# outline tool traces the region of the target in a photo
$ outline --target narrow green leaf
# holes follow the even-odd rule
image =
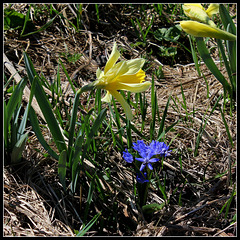
[[[79,102],[79,98],[81,94],[81,91],[77,91],[77,93],[75,95],[72,111],[71,119],[70,120],[69,133],[68,150],[68,157],[70,157],[72,153],[72,147],[74,139],[75,127],[77,114]]]
[[[195,64],[195,66],[199,76],[201,76],[201,73],[200,68],[198,63],[198,59],[194,46],[192,41],[194,38],[193,36],[189,35],[189,38],[191,49],[193,60]]]
[[[6,126],[9,126],[10,121],[12,117],[13,113],[17,106],[22,100],[23,89],[24,89],[27,83],[27,79],[25,76],[18,84],[12,94],[8,102],[6,107],[7,117],[6,122]]]
[[[233,84],[231,68],[230,69],[229,63],[226,56],[224,47],[222,43],[222,40],[220,39],[216,39],[218,46],[221,52],[224,63],[225,66],[228,74],[228,76],[232,85],[232,88],[234,84]]]
[[[33,81],[31,88],[29,100],[26,108],[21,122],[18,130],[18,134],[17,139],[19,139],[24,132],[26,127],[27,120],[29,112],[33,97],[35,93],[36,81],[36,77]]]
[[[219,4],[219,10],[220,16],[224,26],[225,30],[227,30],[227,27],[229,23],[230,25],[230,29],[231,27],[230,33],[234,34],[235,36],[236,34],[236,28],[235,24],[234,24],[232,19],[230,15],[229,16],[229,12],[226,9],[223,4]]]
[[[20,36],[24,38],[30,35],[35,34],[44,30],[50,26],[51,26],[53,22],[58,15],[55,16],[55,17],[51,19],[43,26],[37,30],[33,32],[31,32]]]
[[[4,131],[4,142],[5,146],[4,146],[7,150],[8,148],[8,142],[9,144],[8,139],[8,131],[9,127],[7,123],[8,115],[6,103],[4,100],[4,127],[3,125]]]
[[[85,235],[88,230],[89,232],[89,230],[97,220],[101,214],[101,212],[100,212],[96,214],[92,219],[82,230],[78,232],[76,236],[78,237],[83,236]]]
[[[94,190],[95,190],[95,178],[94,176],[90,184],[88,193],[87,200],[84,212],[84,218],[83,222],[85,223],[88,215],[89,209],[92,199]]]
[[[104,118],[105,118],[107,109],[106,108],[102,110],[96,119],[87,137],[83,152],[82,158],[83,160],[86,155],[87,151],[87,150],[89,146],[90,143],[94,137],[94,136],[99,128]]]
[[[40,129],[38,120],[36,115],[35,112],[32,107],[30,107],[29,116],[31,124],[32,128],[33,126],[33,131],[34,131],[39,141],[46,151],[54,158],[58,160],[58,156],[47,143],[44,138],[42,134],[41,129]]]
[[[212,73],[218,80],[223,86],[224,90],[229,92],[230,94],[231,92],[231,88],[228,82],[225,78],[221,73],[214,62],[213,61],[205,44],[203,40],[203,38],[197,37],[196,39],[198,51],[199,51],[200,55],[207,66]]]
[[[170,93],[167,103],[165,107],[163,115],[161,120],[159,129],[157,139],[158,142],[163,136],[162,135],[165,123],[165,119],[166,119],[167,112],[171,97],[171,93]]]
[[[24,151],[25,144],[28,137],[28,133],[24,133],[26,134],[22,135],[15,145],[12,151],[11,156],[11,163],[14,163],[12,164],[19,162],[21,160],[23,149]]]
[[[224,114],[219,104],[219,109],[222,117],[225,128],[230,142],[232,146],[233,148],[234,146],[234,144],[229,130],[227,122],[226,122]]]
[[[67,72],[66,69],[60,59],[59,61],[66,76],[69,82],[74,93],[75,95],[76,93],[76,91],[72,81]]]
[[[151,108],[152,114],[152,121],[150,125],[150,141],[153,140],[155,132],[156,115],[157,109],[156,111],[157,107],[157,97],[154,85],[154,75],[152,75],[152,79],[151,92],[151,104],[152,110]]]
[[[29,8],[25,17],[23,28],[20,35],[21,37],[24,32],[27,24],[27,23],[29,20],[29,16],[31,8],[31,5],[33,4],[30,4]]]
[[[58,169],[59,179],[63,187],[64,191],[66,191],[66,177],[67,161],[67,154],[66,150],[64,150],[60,153],[59,158],[58,165]]]
[[[65,142],[64,138],[60,130],[59,125],[52,111],[52,108],[48,100],[39,80],[39,77],[35,70],[33,65],[30,59],[26,53],[24,53],[24,57],[26,69],[28,74],[28,77],[32,85],[34,79],[36,76],[36,85],[35,96],[37,101],[46,121],[51,132],[58,149],[60,153],[61,152],[67,148]]]

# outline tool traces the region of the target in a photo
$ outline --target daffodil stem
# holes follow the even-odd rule
[[[76,121],[77,114],[80,97],[80,95],[84,92],[93,90],[95,87],[93,83],[89,83],[91,84],[86,85],[81,88],[76,92],[74,101],[73,106],[72,113],[70,121],[69,132],[68,152],[68,159],[70,159],[71,161],[72,147],[74,137],[74,133]],[[71,163],[70,161],[70,165],[71,167]]]

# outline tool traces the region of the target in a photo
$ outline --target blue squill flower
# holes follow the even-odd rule
[[[131,163],[133,162],[133,156],[129,153],[127,149],[125,149],[125,153],[123,150],[123,157],[126,162]]]
[[[141,157],[135,158],[138,161],[142,162],[140,169],[141,173],[146,166],[151,170],[153,170],[152,163],[159,161],[160,156],[161,157],[166,157],[170,155],[171,149],[169,152],[169,146],[168,146],[163,142],[154,141],[154,140],[148,145],[145,144],[143,140],[138,140],[137,143],[133,143],[133,149],[137,151],[140,156]],[[126,162],[131,163],[133,162],[133,157],[126,149],[123,153],[123,158],[124,158]]]
[[[144,171],[143,170],[146,166],[151,170],[153,170],[152,163],[159,161],[159,157],[168,156],[170,155],[168,149],[170,148],[164,142],[152,141],[150,145],[145,145],[145,144],[142,140],[138,140],[140,141],[137,141],[137,144],[135,143],[133,148],[138,151],[138,152],[141,157],[142,158],[137,158],[135,159],[139,161],[143,163],[142,164],[140,167],[140,171]]]
[[[137,182],[142,183],[149,182],[149,180],[147,180],[147,173],[146,172],[142,173],[144,172],[141,172],[137,173],[137,174],[136,178]]]

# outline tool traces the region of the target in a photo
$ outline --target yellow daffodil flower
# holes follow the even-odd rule
[[[120,56],[120,52],[116,49],[118,48],[115,42],[110,56],[105,66],[104,71],[102,71],[98,68],[96,73],[97,79],[93,84],[94,88],[103,89],[108,90],[104,98],[103,97],[101,101],[110,102],[113,95],[122,106],[125,112],[128,119],[131,120],[133,117],[130,107],[122,95],[117,90],[124,90],[136,93],[142,92],[148,89],[151,85],[151,83],[147,81],[145,83],[145,72],[142,70],[145,60],[141,58],[131,60],[123,61],[116,63]]]
[[[184,4],[183,7],[184,12],[187,16],[193,20],[207,24],[213,27],[217,27],[216,26],[212,20],[210,20],[210,19],[214,13],[215,14],[219,12],[219,4],[210,4],[207,10],[205,12],[205,10],[201,4]]]
[[[201,23],[194,21],[181,21],[180,24],[181,28],[187,33],[193,36],[198,37],[208,37],[226,40],[234,41],[236,40],[236,36],[226,31],[221,30],[215,27],[212,27],[206,24]]]
[[[184,13],[193,20],[196,20],[194,21],[181,21],[180,24],[181,28],[187,33],[193,36],[198,37],[209,37],[226,40],[235,41],[236,41],[236,36],[226,31],[224,31],[218,28],[215,24],[210,18],[214,14],[219,13],[219,4],[210,4],[207,10],[205,10],[201,4],[184,4],[183,7]]]

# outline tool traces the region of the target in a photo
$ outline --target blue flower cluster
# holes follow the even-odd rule
[[[141,158],[134,158],[142,163],[140,167],[140,172],[137,176],[137,181],[141,183],[149,181],[145,179],[147,174],[142,172],[146,166],[151,170],[153,170],[152,163],[159,161],[160,156],[161,157],[165,157],[170,156],[171,149],[170,151],[168,146],[163,142],[154,141],[154,140],[148,145],[145,144],[143,140],[138,140],[137,143],[133,143],[133,149],[137,151],[140,157]],[[127,149],[126,148],[124,153],[123,151],[123,157],[126,162],[131,163],[134,161],[133,156],[129,153]]]

